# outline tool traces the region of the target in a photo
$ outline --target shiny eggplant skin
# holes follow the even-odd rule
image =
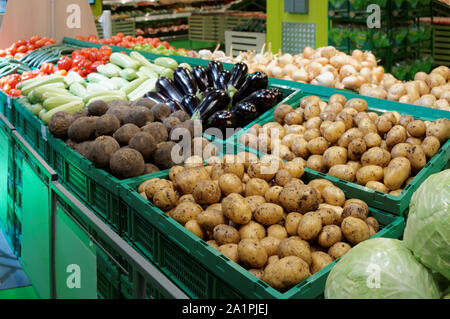
[[[214,113],[220,110],[227,109],[230,102],[230,98],[226,92],[221,90],[215,90],[205,97],[197,109],[200,113],[200,118],[203,120],[207,119]]]
[[[233,100],[234,105],[240,102],[247,97],[253,93],[259,90],[267,88],[269,80],[267,74],[261,72],[257,72],[249,75],[244,82],[238,92],[234,95]]]
[[[232,69],[231,74],[230,80],[228,84],[228,90],[235,89],[235,90],[239,90],[245,81],[248,73],[248,67],[246,63],[241,62],[235,64]]]
[[[273,107],[278,103],[277,100],[277,96],[269,89],[262,89],[252,93],[241,101],[239,103],[249,102],[254,104],[257,108],[259,113],[261,114],[267,111]]]
[[[201,101],[194,95],[185,95],[183,99],[181,103],[181,104],[188,115],[192,116],[193,114],[201,103]]]
[[[206,69],[202,66],[197,66],[193,68],[193,70],[192,75],[196,82],[199,90],[203,93],[208,87],[212,87],[213,85],[212,81],[210,80]]]
[[[252,121],[256,119],[258,117],[259,113],[257,108],[256,105],[250,102],[241,102],[232,107],[231,111],[235,116],[237,126],[242,127],[244,127]]]
[[[196,95],[198,92],[198,87],[196,81],[193,77],[190,71],[185,68],[181,67],[178,67],[174,72],[174,80],[178,88],[182,94],[187,95]]]
[[[186,112],[187,114],[187,110],[183,107],[184,106],[177,101],[173,99],[167,99],[164,103],[169,107],[172,112],[172,113],[178,111],[178,110],[182,110]]]
[[[280,89],[276,88],[269,89],[273,92],[272,93],[276,96],[277,103],[280,103],[283,99],[283,93]]]
[[[166,77],[162,77],[157,80],[156,85],[157,92],[169,99],[172,99],[180,103],[181,103],[182,100],[184,96],[179,90],[176,85],[175,82],[170,79]]]
[[[226,129],[229,128],[235,128],[236,126],[236,120],[235,115],[231,112],[226,110],[222,110],[216,112],[209,117],[207,121],[207,127],[210,128],[216,128],[221,129],[222,133],[226,133]]]
[[[231,77],[231,72],[227,70],[225,70],[220,73],[218,81],[218,89],[226,91],[228,88],[228,84]]]
[[[209,78],[211,79],[213,84],[215,88],[218,88],[219,86],[219,78],[222,71],[224,71],[223,64],[219,62],[215,61],[210,61],[208,65],[208,69],[207,70]]]
[[[165,103],[167,99],[167,98],[160,94],[161,93],[155,92],[148,92],[144,97],[156,103]]]
[[[212,87],[208,87],[203,93],[205,98],[206,96],[210,95],[209,94],[215,91],[216,91],[216,89]]]

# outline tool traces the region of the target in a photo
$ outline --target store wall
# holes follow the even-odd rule
[[[267,0],[267,43],[272,43],[272,50],[275,52],[282,48],[282,22],[316,23],[316,48],[328,45],[328,0],[309,0],[309,14],[293,14],[284,12],[284,0]]]

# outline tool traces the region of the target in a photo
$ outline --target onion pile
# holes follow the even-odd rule
[[[376,85],[366,84],[362,85],[359,92],[361,95],[401,102],[402,103],[412,104],[421,106],[428,107],[450,111],[450,68],[443,66],[439,66],[429,74],[422,72],[418,72],[415,76],[414,81],[404,82],[398,80],[389,74],[385,75],[380,85]]]

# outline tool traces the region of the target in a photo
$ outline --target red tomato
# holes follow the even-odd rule
[[[23,45],[21,46],[17,49],[18,54],[19,53],[23,53],[27,52],[27,46]]]
[[[79,72],[80,71],[80,67],[78,66],[74,66],[68,71]]]
[[[124,37],[124,34],[121,32],[120,32],[116,34],[117,37],[122,38]]]
[[[39,36],[34,36],[29,39],[30,41],[30,43],[35,43],[41,39],[41,37]]]
[[[100,51],[102,55],[106,55],[110,56],[112,53],[112,48],[108,46],[102,46],[100,49]]]
[[[17,89],[13,88],[15,89],[11,89],[9,92],[10,95],[14,97],[19,97],[21,94],[21,90]]]
[[[21,76],[21,81],[24,81],[34,78],[34,75],[32,71],[25,71],[27,72],[23,72]]]
[[[2,89],[5,93],[9,93],[9,92],[11,89],[10,85],[7,83],[2,87]]]
[[[16,52],[16,51],[17,50],[13,49],[8,48],[10,49],[6,49],[6,53],[7,55],[14,56]]]
[[[42,39],[39,40],[34,43],[34,44],[36,48],[40,48],[45,45],[46,41]]]
[[[62,57],[57,63],[58,68],[61,70],[65,70],[67,71],[71,69],[72,65],[72,59],[68,57]]]
[[[61,69],[63,70],[58,70],[54,72],[54,74],[64,76],[66,76],[68,72],[66,71],[68,70]]]
[[[49,74],[54,72],[54,67],[52,63],[49,63],[47,62],[42,64],[40,70],[41,68],[41,72],[43,72]]]
[[[5,50],[0,50],[0,57],[5,57],[7,53],[6,52]]]
[[[36,47],[32,44],[28,44],[30,45],[27,45],[27,50],[31,51],[35,50]]]
[[[18,59],[18,60],[25,56],[27,54],[25,53],[16,53],[14,57],[14,59]]]
[[[39,72],[40,74],[40,69],[36,69],[30,72],[32,72],[34,76],[34,77],[38,76]]]
[[[20,40],[16,42],[18,47],[22,46],[27,44],[27,41],[25,40]]]

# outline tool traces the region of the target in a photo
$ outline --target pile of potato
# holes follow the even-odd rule
[[[379,85],[371,83],[367,83],[362,85],[359,92],[361,95],[374,97],[375,98],[386,99],[403,103],[411,104],[450,111],[450,69],[446,66],[441,66],[436,68],[429,74],[422,72],[418,72],[415,76],[414,81],[404,82],[398,80],[390,74],[384,75],[383,79]]]
[[[255,124],[249,131],[241,136],[241,143],[266,153],[276,154],[285,160],[299,158],[307,168],[368,187],[375,190],[397,196],[403,189],[437,152],[450,136],[450,119],[440,119],[433,122],[417,120],[408,115],[401,115],[397,112],[387,112],[381,115],[368,111],[368,103],[362,99],[347,100],[342,94],[331,95],[328,104],[316,96],[309,96],[302,99],[298,108],[294,109],[288,105],[279,105],[274,112],[275,122],[270,122],[264,125]]]
[[[170,180],[156,178],[146,181],[140,185],[138,190],[141,195],[190,231],[233,261],[243,266],[256,276],[280,291],[285,291],[293,287],[346,253],[354,245],[369,238],[379,230],[379,222],[373,217],[368,217],[369,209],[366,203],[358,199],[346,199],[343,191],[327,180],[321,179],[312,180],[307,185],[300,179],[304,173],[303,161],[298,159],[286,162],[272,155],[266,155],[259,160],[254,154],[243,152],[236,155],[226,155],[221,159],[212,156],[204,167],[201,158],[189,158],[184,167],[176,166],[171,169],[169,174]]]

